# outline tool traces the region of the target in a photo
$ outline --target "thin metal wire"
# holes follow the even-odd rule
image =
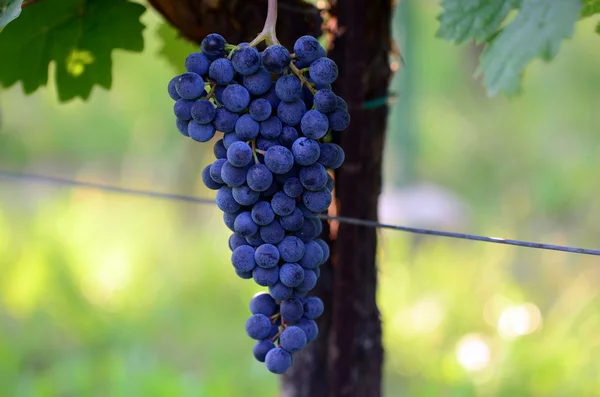
[[[449,232],[379,223],[379,222],[354,218],[340,216],[318,215],[319,219],[332,220],[342,223],[375,228],[386,229],[411,233],[492,243],[538,249],[558,251],[572,253],[596,256],[600,256],[600,250],[532,242],[483,236],[464,233]],[[79,181],[57,177],[8,171],[0,171],[0,178],[45,183],[75,187],[95,189],[108,192],[129,195],[201,204],[214,204],[214,200],[210,199],[169,193],[126,188],[103,184]]]

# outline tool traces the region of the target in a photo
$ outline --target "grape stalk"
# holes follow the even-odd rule
[[[277,18],[277,0],[269,0],[267,18],[262,32],[251,43],[229,44],[220,34],[212,33],[203,38],[200,51],[189,54],[185,61],[186,72],[173,78],[168,85],[168,93],[175,102],[176,127],[183,135],[199,142],[211,142],[217,133],[223,134],[214,144],[215,161],[202,170],[202,180],[206,187],[216,191],[216,204],[223,212],[224,223],[233,232],[229,239],[233,269],[241,279],[253,279],[256,284],[267,288],[267,292],[259,292],[250,301],[250,315],[245,324],[246,334],[257,341],[253,348],[253,354],[271,373],[282,374],[292,366],[294,354],[316,338],[319,330],[315,321],[324,311],[322,299],[308,295],[315,286],[320,274],[320,266],[329,259],[330,247],[321,239],[322,225],[317,215],[328,210],[332,202],[333,179],[329,171],[339,168],[344,162],[344,151],[340,146],[331,142],[331,131],[344,131],[351,121],[346,102],[332,91],[331,86],[338,76],[338,68],[314,36],[302,36],[295,42],[292,53],[280,44],[275,33]],[[261,51],[256,47],[264,42],[267,47]]]

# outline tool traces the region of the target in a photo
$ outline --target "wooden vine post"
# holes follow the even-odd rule
[[[325,313],[318,321],[320,336],[296,356],[294,367],[282,377],[282,397],[380,397],[383,355],[380,315],[376,303],[377,272],[376,267],[377,234],[375,229],[344,224],[338,225],[324,225],[323,238],[329,237],[332,248],[331,263],[323,265],[320,281],[313,293],[322,298],[325,304]],[[386,97],[391,74],[388,59],[391,48],[391,30],[392,0],[330,0],[331,21],[337,22],[337,32],[328,56],[338,64],[340,75],[333,88],[335,92],[347,101],[352,119],[350,127],[345,131],[336,135],[335,139],[345,150],[346,160],[342,168],[336,172],[336,207],[339,215],[376,221],[378,197],[381,189],[383,152],[388,109],[386,105],[370,108],[363,106],[366,102]],[[231,41],[251,41],[261,29],[266,13],[267,0],[205,2],[196,0],[150,0],[151,4],[186,37],[198,43],[207,33],[218,32]],[[291,49],[295,40],[303,34],[319,35],[319,10],[300,0],[280,0],[279,19],[277,34],[282,44]],[[250,13],[252,19],[246,23],[235,23],[247,19]]]

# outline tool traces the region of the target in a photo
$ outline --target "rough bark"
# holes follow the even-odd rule
[[[368,101],[386,96],[391,72],[389,67],[391,4],[391,0],[337,0],[333,11],[338,17],[338,23],[343,33],[335,42],[331,56],[342,69],[334,90],[347,101],[352,117],[351,127],[336,137],[346,152],[346,162],[336,175],[339,215],[377,221],[378,197],[381,189],[383,152],[387,117],[387,105],[367,110],[362,105]],[[337,237],[336,266],[334,272],[333,313],[330,346],[330,397],[377,397],[381,395],[381,382],[383,355],[380,317],[376,302],[377,271],[376,264],[377,230],[341,223]]]
[[[377,271],[376,266],[377,233],[375,229],[342,224],[331,242],[332,262],[323,265],[319,282],[314,293],[323,299],[326,313],[318,320],[320,336],[294,358],[295,365],[282,379],[282,396],[287,397],[379,397],[381,393],[381,381],[383,354],[380,317],[376,302]],[[331,13],[336,20],[341,35],[334,40],[330,56],[338,65],[341,73],[333,89],[347,101],[352,119],[349,129],[335,136],[346,152],[346,163],[336,174],[336,203],[339,215],[372,220],[377,220],[377,202],[381,187],[382,162],[387,116],[387,105],[367,110],[362,105],[368,101],[386,96],[390,77],[388,55],[391,49],[390,21],[392,12],[392,0],[332,0]],[[266,14],[266,0],[211,0],[148,0],[185,36],[198,43],[209,32],[220,32],[231,42],[249,41],[261,30]],[[318,34],[311,5],[302,5],[300,0],[280,0],[280,11],[278,37],[289,49],[297,37],[307,34]],[[323,236],[328,239],[330,229],[325,225]]]

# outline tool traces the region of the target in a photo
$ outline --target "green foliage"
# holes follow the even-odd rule
[[[21,7],[24,0],[0,0],[0,33],[6,25],[17,18],[21,12]]]
[[[192,52],[199,50],[199,47],[181,37],[177,30],[167,23],[163,23],[157,30],[157,34],[161,43],[161,47],[158,54],[165,59],[174,69],[177,73],[181,73],[185,72],[184,61],[185,57]]]
[[[25,93],[30,93],[47,84],[49,63],[55,61],[55,77],[59,100],[67,101],[77,97],[88,99],[94,84],[110,89],[112,81],[112,50],[118,48],[133,51],[141,51],[143,47],[143,26],[139,20],[145,9],[142,5],[122,0],[65,0],[61,1],[42,1],[26,9],[20,18],[11,23],[0,35],[0,52],[7,61],[0,73],[0,82],[2,86],[9,87],[21,80]]]
[[[507,94],[516,94],[520,89],[520,82],[522,74],[527,65],[537,57],[547,61],[555,57],[563,40],[572,36],[575,24],[581,15],[583,4],[581,0],[559,0],[555,1],[535,0],[499,0],[495,1],[477,0],[443,0],[443,10],[439,18],[441,25],[436,35],[459,44],[469,40],[485,44],[477,74],[484,75],[484,83],[490,96],[503,92]],[[502,27],[503,23],[512,9],[519,8],[519,12],[514,19]],[[600,6],[598,0],[587,0],[586,7],[590,11]]]

